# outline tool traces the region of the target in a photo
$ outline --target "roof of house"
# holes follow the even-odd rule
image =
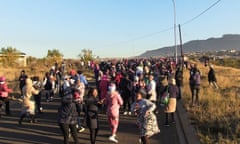
[[[18,50],[16,50],[16,53],[20,55],[25,55],[27,54]],[[0,54],[2,54],[1,48],[0,50]]]

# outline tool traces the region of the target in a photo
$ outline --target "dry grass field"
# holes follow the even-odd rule
[[[18,83],[18,79],[22,70],[26,70],[25,71],[29,78],[33,77],[34,76],[39,76],[40,80],[43,80],[46,72],[48,72],[50,69],[54,64],[54,62],[44,62],[40,60],[34,60],[36,61],[32,61],[27,67],[20,67],[16,66],[12,67],[5,67],[1,68],[0,72],[0,76],[5,76],[9,85],[9,87],[13,89],[15,93],[16,92],[19,92]],[[66,72],[69,72],[71,68],[72,69],[79,70],[83,70],[84,74],[87,78],[89,80],[91,80],[93,77],[93,73],[91,72],[87,69],[82,69],[80,66],[79,61],[75,60],[71,60],[67,61],[68,64],[72,63],[71,67],[67,65],[66,68]]]
[[[209,69],[201,64],[198,64],[198,66],[201,71],[203,76],[202,79],[202,84],[200,94],[200,106],[191,107],[191,95],[189,86],[188,81],[189,75],[189,71],[186,70],[184,74],[185,81],[184,82],[184,89],[183,94],[184,92],[183,100],[186,108],[190,115],[191,123],[195,125],[201,140],[201,143],[206,144],[239,144],[240,142],[240,69],[237,69],[226,67],[215,66],[215,70],[218,83],[220,89],[216,89],[208,85],[207,74]]]

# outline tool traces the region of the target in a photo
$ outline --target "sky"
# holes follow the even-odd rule
[[[88,49],[92,50],[95,56],[104,57],[129,57],[141,54],[146,51],[174,45],[174,31],[173,29],[174,23],[173,0],[0,0],[0,48],[11,46],[25,53],[30,56],[41,58],[46,56],[48,50],[57,49],[63,54],[65,58],[76,58],[80,54],[82,49]],[[224,34],[240,34],[240,19],[239,14],[240,0],[221,0],[218,4],[196,19],[187,24],[182,25],[182,36],[183,42],[200,39],[207,39],[211,37],[220,37]],[[196,16],[205,10],[218,0],[175,0],[176,10],[176,24],[182,24]],[[179,43],[179,37],[177,33],[177,43]]]

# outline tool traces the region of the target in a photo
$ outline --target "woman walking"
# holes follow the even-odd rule
[[[73,96],[73,90],[70,86],[69,82],[67,81],[65,81],[63,90],[62,99],[61,105],[58,111],[59,116],[58,123],[59,121],[59,125],[64,137],[64,144],[69,144],[69,128],[73,137],[75,144],[79,144],[79,142],[77,136],[77,128],[76,128],[78,113],[77,115],[76,105]]]
[[[106,99],[104,98],[106,97],[109,84],[109,79],[106,73],[106,71],[103,76],[102,76],[99,84],[100,96],[100,100]]]
[[[178,92],[178,87],[176,86],[176,82],[174,78],[170,78],[168,81],[168,89],[167,87],[169,94],[169,101],[165,108],[165,122],[164,126],[170,126],[169,123],[169,115],[171,115],[172,119],[172,121],[170,121],[174,124],[175,123],[174,116],[175,110],[176,112],[177,97],[179,90]]]
[[[78,123],[77,125],[79,134],[80,133],[82,132],[86,129],[82,126],[80,117],[81,116],[81,112],[84,112],[85,114],[84,104],[84,100],[83,102],[85,93],[85,87],[84,83],[79,80],[81,79],[77,79],[77,80],[74,92],[75,99],[76,105],[78,116]]]
[[[155,110],[156,106],[155,104],[148,100],[146,98],[147,93],[146,92],[144,89],[139,89],[136,94],[136,100],[133,104],[131,108],[132,113],[138,114],[137,115],[137,123],[140,130],[140,140],[142,144],[150,144],[149,142],[149,138],[155,134],[156,134],[160,132],[157,121],[156,117],[153,112]]]
[[[24,95],[22,110],[19,121],[19,125],[23,124],[22,123],[22,120],[28,115],[29,115],[31,119],[30,122],[36,122],[35,119],[35,101],[33,101],[33,95],[37,95],[39,92],[38,90],[33,87],[33,84],[31,79],[27,78],[26,81],[26,85],[24,86],[22,92],[23,90],[23,97]]]
[[[3,75],[1,78],[0,76],[0,118],[1,116],[1,111],[3,103],[5,103],[5,111],[6,115],[10,115],[10,106],[8,96],[9,96],[9,92],[12,92],[12,89],[9,89],[7,83],[6,84],[6,79]]]
[[[109,140],[115,143],[118,143],[118,140],[116,139],[116,135],[119,123],[119,110],[121,105],[123,105],[123,101],[120,95],[116,90],[116,85],[113,83],[111,83],[109,87],[109,91],[106,97],[105,104],[106,102],[107,108],[107,112],[108,120],[111,130],[111,137],[110,135]]]
[[[96,139],[98,132],[99,128],[98,113],[98,109],[99,111],[98,107],[100,104],[100,102],[98,100],[97,95],[98,97],[98,92],[96,88],[90,88],[88,95],[88,97],[86,101],[86,109],[87,125],[89,129],[90,133],[90,138],[91,144],[95,144],[96,143]]]

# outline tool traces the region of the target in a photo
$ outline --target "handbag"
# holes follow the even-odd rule
[[[167,105],[169,102],[169,87],[167,86],[166,90],[163,94],[161,98],[161,103],[165,105]]]

